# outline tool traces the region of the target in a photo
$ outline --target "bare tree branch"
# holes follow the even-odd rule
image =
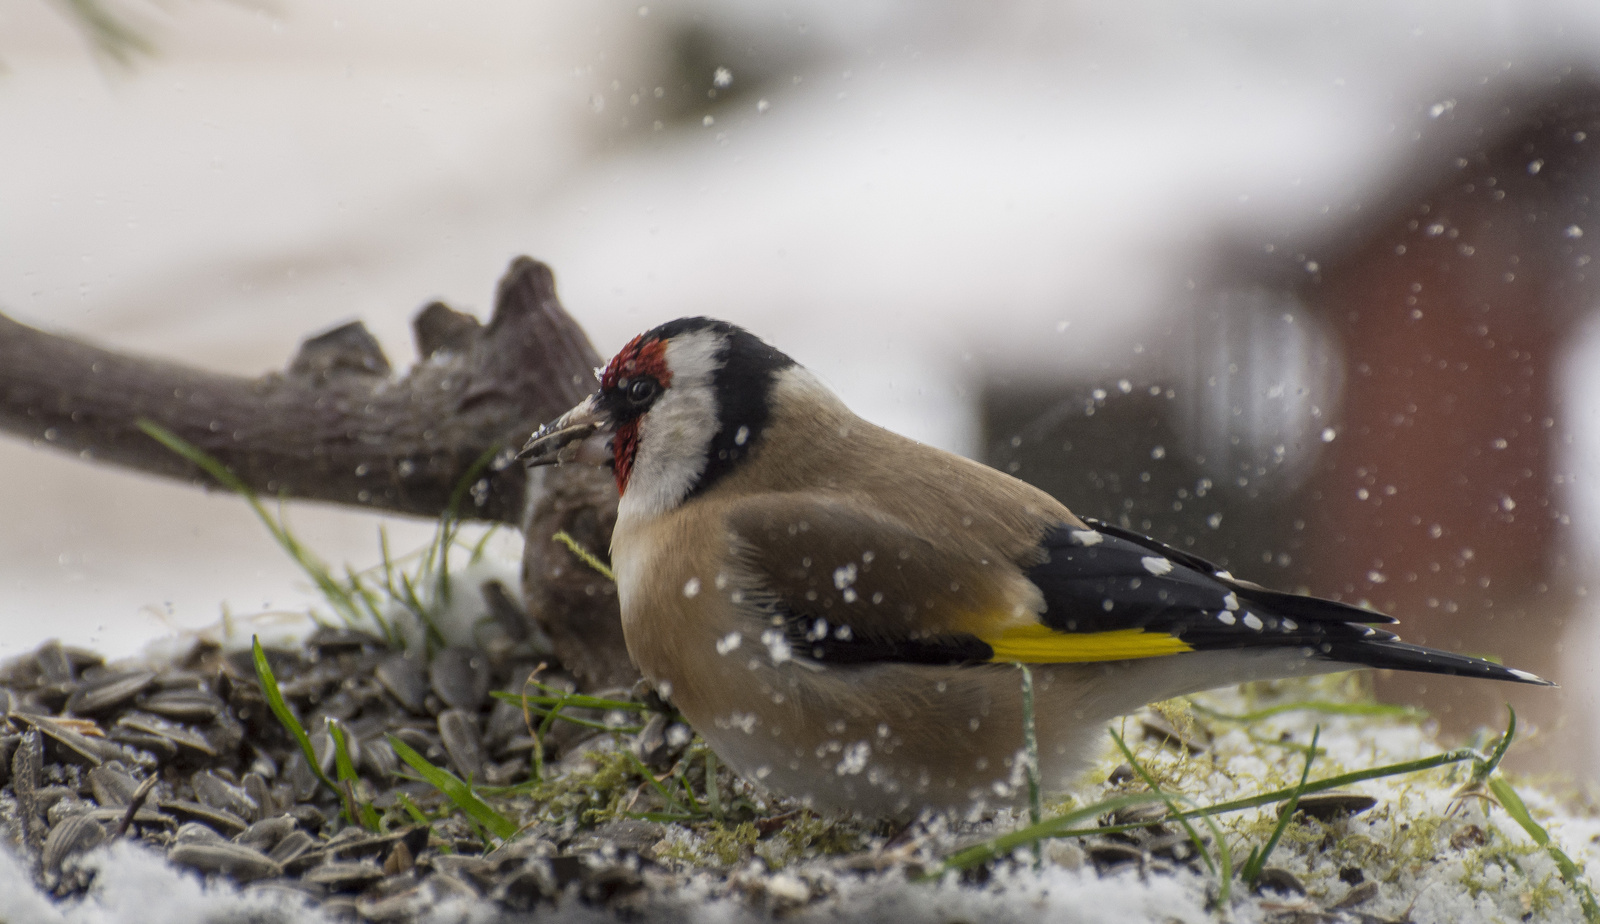
[[[365,328],[355,323],[307,341],[287,370],[253,379],[207,372],[167,362],[129,356],[31,328],[0,315],[0,428],[68,451],[157,474],[206,483],[207,477],[136,429],[137,420],[147,417],[217,458],[263,495],[301,497],[426,516],[442,514],[457,483],[472,464],[492,447],[515,448],[537,426],[581,399],[593,386],[591,371],[599,358],[581,330],[559,305],[548,266],[519,257],[500,283],[494,314],[487,326],[437,303],[424,309],[414,322],[422,358],[403,379],[390,378],[388,362]],[[521,466],[493,465],[462,515],[522,525],[526,476]]]

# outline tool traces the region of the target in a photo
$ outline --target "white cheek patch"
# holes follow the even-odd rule
[[[639,441],[627,487],[619,505],[619,517],[651,517],[670,510],[682,502],[707,466],[711,442],[720,424],[712,378],[719,366],[718,356],[725,346],[725,336],[709,330],[683,334],[667,342],[665,362],[673,377],[659,399],[640,420]]]

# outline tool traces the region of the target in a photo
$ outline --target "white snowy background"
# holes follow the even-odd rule
[[[409,317],[433,297],[485,316],[496,280],[513,254],[533,254],[554,266],[563,298],[604,355],[638,331],[680,314],[713,313],[750,327],[822,374],[863,415],[942,447],[976,450],[975,387],[984,368],[1055,373],[1119,367],[1222,235],[1289,238],[1326,221],[1327,207],[1378,191],[1414,151],[1399,126],[1432,103],[1511,68],[1537,76],[1569,63],[1600,65],[1600,6],[1582,0],[1377,3],[851,3],[626,2],[491,0],[470,5],[342,1],[118,3],[156,48],[127,69],[97,59],[52,3],[12,0],[0,9],[0,308],[21,321],[111,346],[250,375],[282,366],[303,336],[355,317],[366,321],[400,367],[410,361]],[[0,439],[0,657],[53,636],[123,654],[174,626],[207,625],[222,613],[301,608],[312,595],[238,500],[86,463],[12,439]],[[1590,547],[1600,546],[1600,334],[1574,346],[1563,398],[1576,449],[1559,466],[1577,475],[1572,514]],[[753,69],[729,65],[722,98],[654,128],[650,94],[670,68],[672,42],[698,29],[732,48],[760,48]],[[297,503],[290,521],[306,543],[336,562],[375,563],[377,516]],[[1569,640],[1568,688],[1596,690],[1593,629]],[[429,524],[389,520],[394,546],[420,545]]]

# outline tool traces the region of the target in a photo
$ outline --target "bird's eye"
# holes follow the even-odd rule
[[[633,404],[643,404],[655,396],[659,388],[658,384],[651,378],[638,378],[629,385],[627,391],[627,397]]]

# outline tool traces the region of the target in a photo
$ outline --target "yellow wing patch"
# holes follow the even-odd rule
[[[992,662],[1071,663],[1147,658],[1191,651],[1193,647],[1168,633],[1135,628],[1087,633],[1060,632],[1038,623],[1006,629],[995,637],[982,639],[993,648]]]

